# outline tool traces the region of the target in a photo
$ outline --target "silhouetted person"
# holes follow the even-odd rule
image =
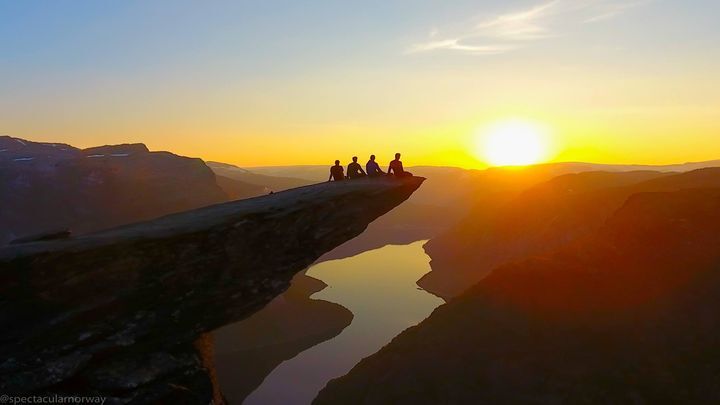
[[[367,175],[371,177],[375,177],[380,176],[386,174],[380,168],[379,164],[375,161],[375,155],[371,155],[369,160],[366,164],[366,169]]]
[[[331,166],[330,171],[330,175],[328,181],[334,180],[335,181],[341,181],[345,179],[344,170],[344,168],[340,165],[340,161],[336,160],[334,166]]]
[[[364,171],[359,163],[357,163],[358,158],[355,155],[352,159],[352,163],[349,164],[347,170],[347,175],[349,179],[353,179],[365,177],[366,175],[365,171]]]
[[[388,175],[393,174],[397,177],[409,177],[413,175],[411,173],[404,170],[402,162],[400,160],[401,154],[396,152],[395,158],[390,164],[388,170]]]

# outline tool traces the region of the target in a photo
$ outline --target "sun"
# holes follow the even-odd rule
[[[486,161],[492,166],[521,166],[539,163],[546,160],[549,152],[547,130],[541,125],[525,120],[514,119],[497,122],[479,131],[476,137],[476,151],[478,158]]]

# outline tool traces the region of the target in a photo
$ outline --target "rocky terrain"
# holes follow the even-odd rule
[[[347,375],[329,383],[314,402],[318,404],[422,404],[501,403],[505,404],[712,403],[720,401],[720,317],[717,312],[720,296],[720,187],[706,187],[667,192],[640,192],[632,194],[597,229],[555,250],[499,267],[466,292],[437,309],[426,321],[405,331],[379,352],[361,362]],[[718,171],[695,172],[695,180],[718,177]],[[679,179],[665,176],[652,181],[668,186]]]
[[[421,185],[423,178],[378,179],[308,186],[257,198],[221,204],[104,231],[62,239],[14,244],[0,250],[0,324],[5,332],[0,339],[0,391],[10,393],[78,393],[107,395],[114,402],[208,403],[218,392],[207,369],[207,357],[193,343],[198,337],[225,324],[250,316],[288,288],[291,278],[329,250],[361,233],[369,223],[405,201]]]

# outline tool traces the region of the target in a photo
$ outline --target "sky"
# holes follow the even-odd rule
[[[81,147],[142,141],[151,148],[246,166],[322,164],[376,153],[382,162],[401,150],[406,165],[422,164],[482,167],[488,163],[476,145],[487,129],[510,119],[547,128],[546,160],[657,164],[720,159],[720,3],[716,0],[508,0],[222,1],[0,1],[0,134],[40,141],[69,143]]]

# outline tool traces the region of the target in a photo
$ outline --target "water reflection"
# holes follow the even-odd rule
[[[442,300],[418,288],[415,283],[421,276],[430,271],[429,258],[422,249],[423,240],[411,244],[398,246],[387,246],[348,258],[320,263],[309,269],[307,274],[328,283],[328,287],[312,296],[313,299],[325,300],[341,304],[355,314],[352,323],[338,336],[311,348],[278,366],[243,403],[247,404],[309,404],[330,379],[344,375],[363,358],[377,351],[403,330],[418,323],[427,317],[434,308],[441,304]]]

